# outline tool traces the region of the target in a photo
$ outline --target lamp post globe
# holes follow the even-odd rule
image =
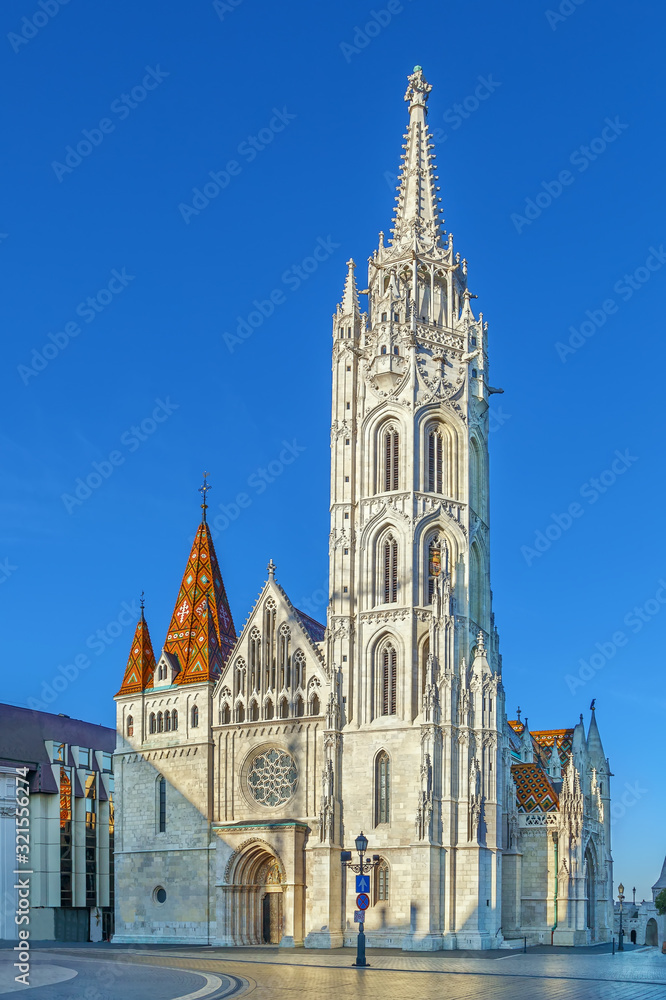
[[[356,838],[355,843],[356,849],[360,854],[364,854],[366,852],[368,844],[368,839],[364,835],[362,831]]]

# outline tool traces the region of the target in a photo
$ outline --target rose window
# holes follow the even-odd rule
[[[289,800],[293,795],[297,781],[297,770],[295,762],[288,752],[272,748],[254,758],[248,774],[248,785],[253,798],[260,804],[270,807],[277,807]]]

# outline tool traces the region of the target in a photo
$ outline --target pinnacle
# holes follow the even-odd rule
[[[137,624],[123,680],[118,695],[139,693],[152,685],[156,663],[148,628],[144,615],[143,598],[142,594],[141,616]]]

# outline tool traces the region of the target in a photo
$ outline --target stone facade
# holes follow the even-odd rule
[[[284,946],[335,947],[354,943],[353,881],[341,868],[340,853],[362,828],[379,858],[365,927],[369,944],[420,950],[497,947],[524,934],[571,944],[605,939],[610,925],[609,773],[594,720],[587,738],[582,727],[531,735],[525,724],[507,721],[490,584],[488,423],[490,386],[486,322],[473,314],[466,262],[443,231],[426,106],[430,90],[418,66],[408,80],[409,122],[391,240],[381,240],[369,263],[368,288],[358,291],[353,260],[348,263],[344,292],[333,318],[331,465],[330,597],[326,628],[294,608],[269,565],[268,579],[237,639],[221,584],[202,573],[202,557],[217,565],[204,513],[161,658],[155,665],[145,623],[140,623],[118,702],[117,776],[122,813],[118,836],[116,941],[202,941],[223,945],[275,942]],[[557,742],[556,761],[544,756],[549,739]]]

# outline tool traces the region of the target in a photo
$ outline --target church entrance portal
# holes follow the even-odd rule
[[[255,841],[238,851],[231,865],[229,883],[226,887],[226,921],[234,945],[280,945],[284,931],[283,894],[285,879],[284,867],[279,857],[272,853],[265,842]]]

